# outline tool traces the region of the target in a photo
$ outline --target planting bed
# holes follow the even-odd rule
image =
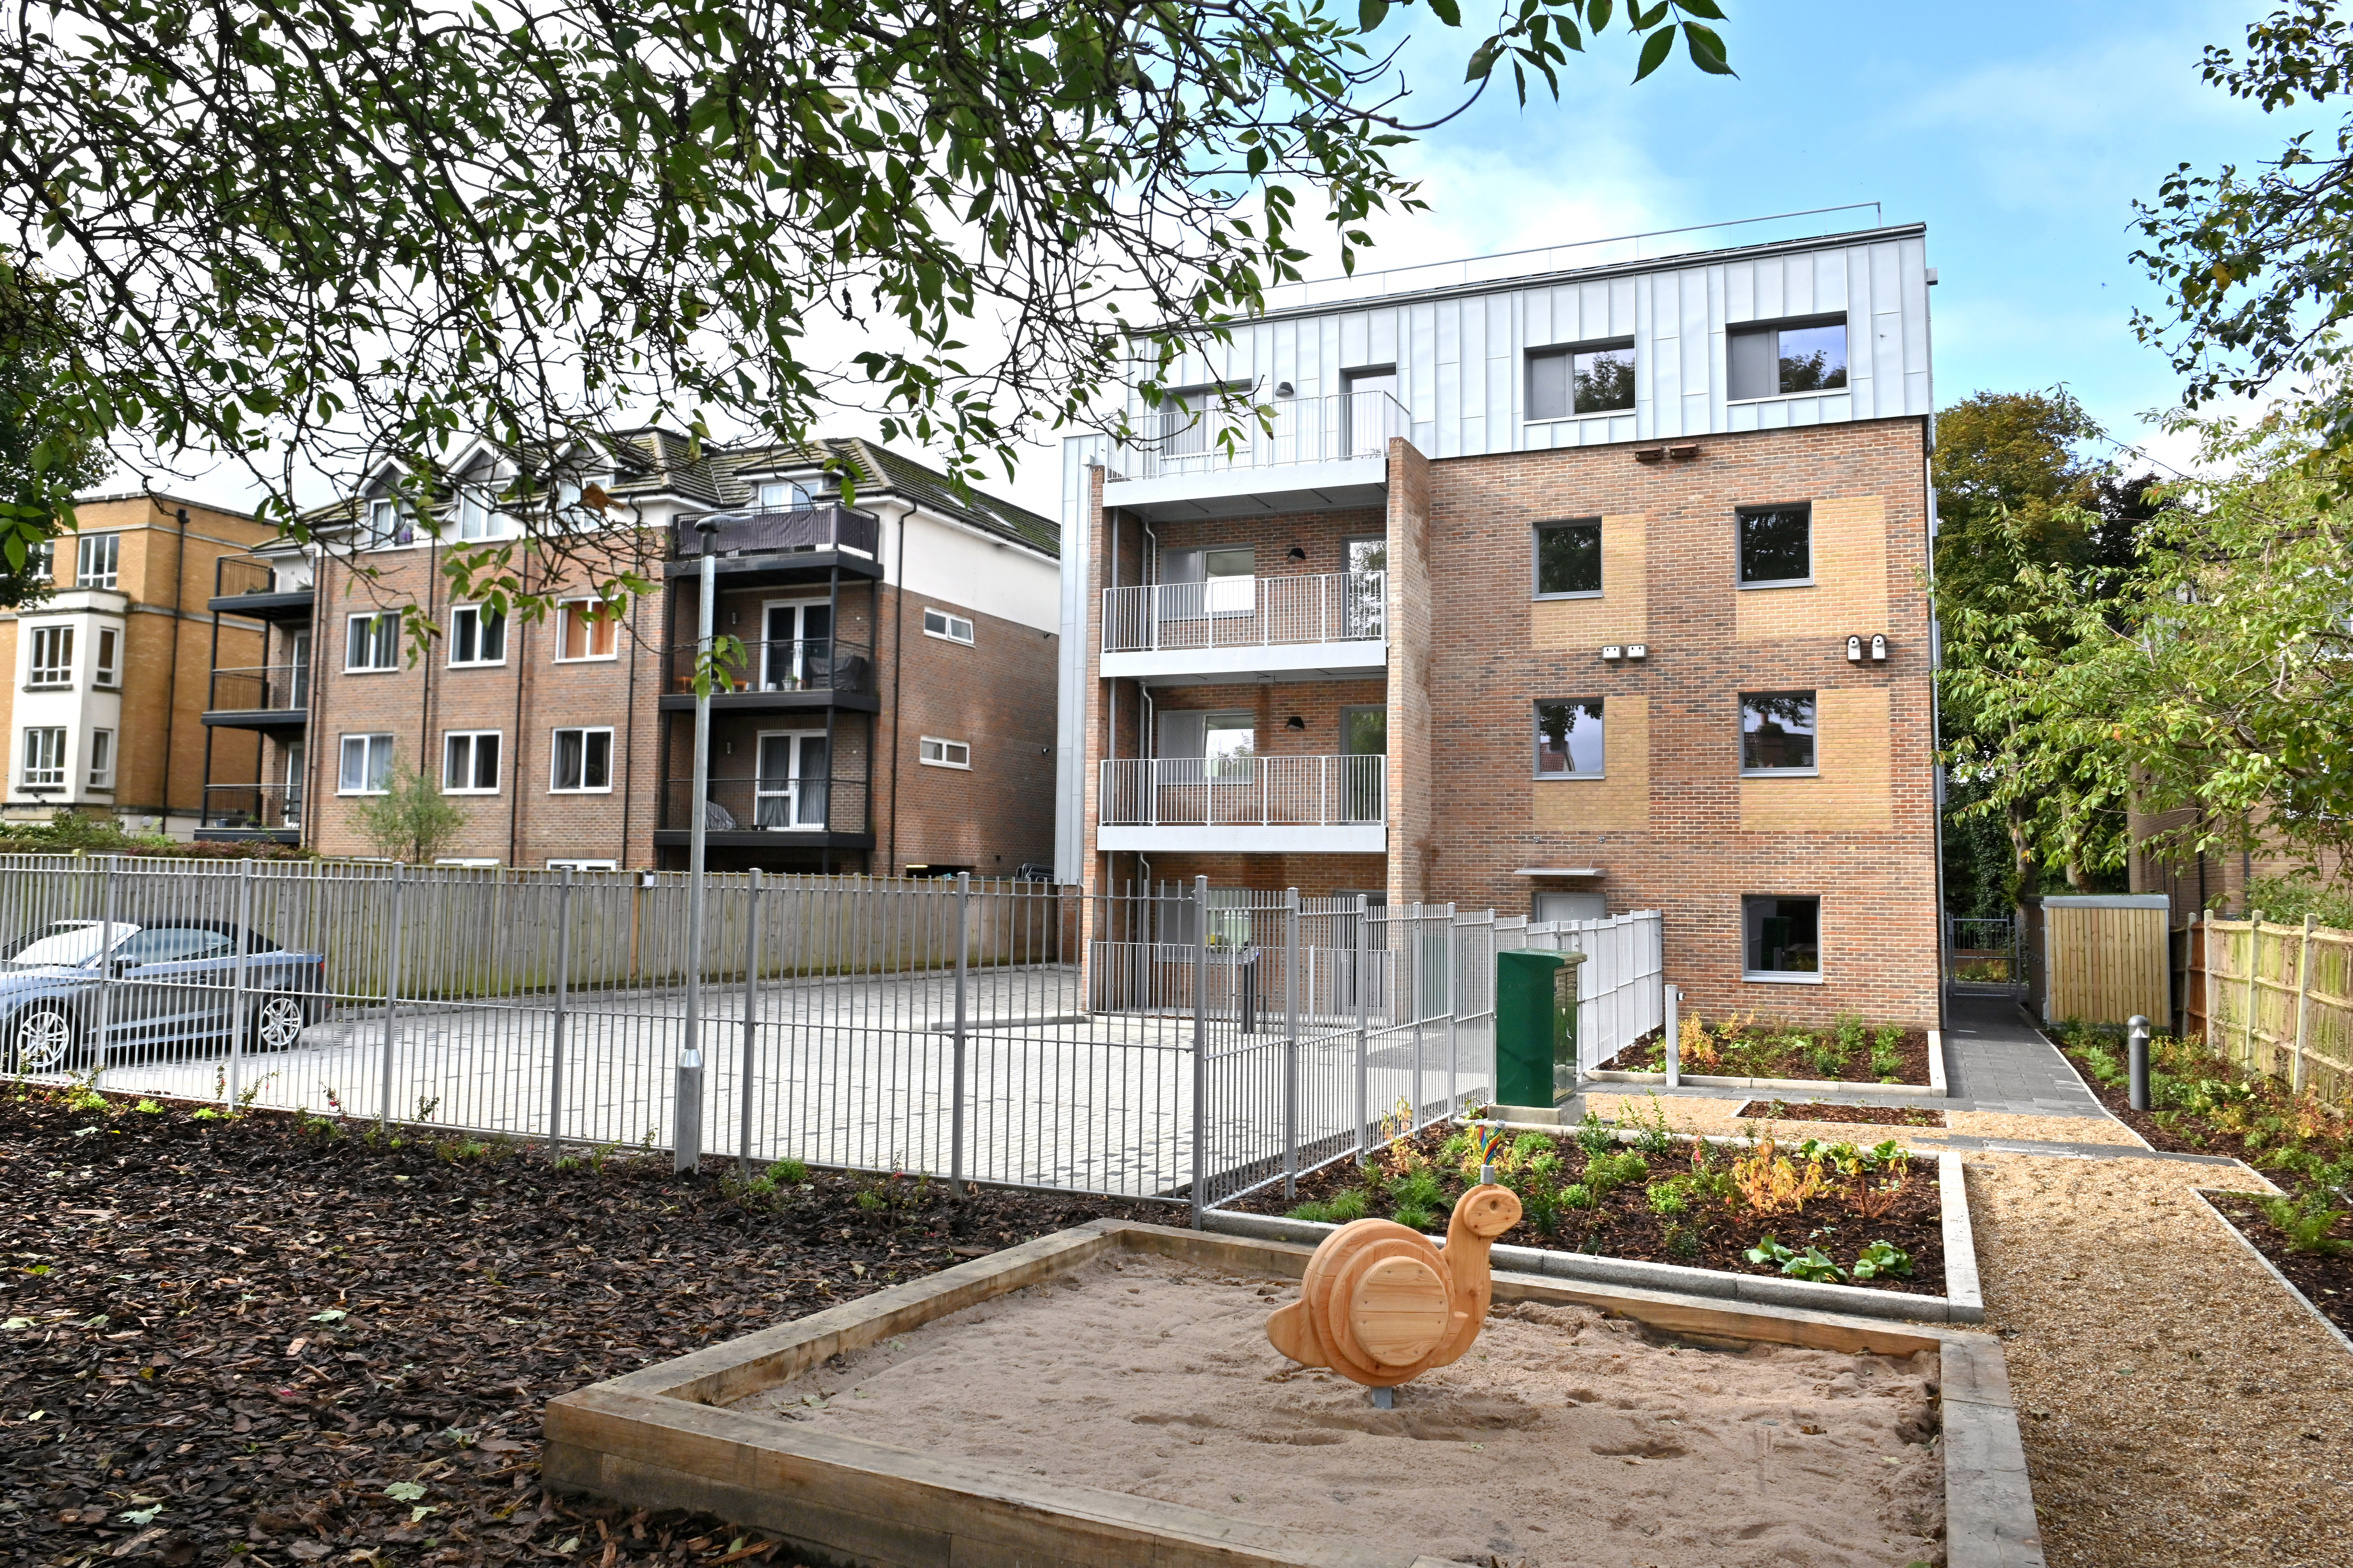
[[[2296,1246],[2295,1238],[2273,1221],[2261,1198],[2242,1194],[2208,1192],[2206,1199],[2283,1274],[2323,1316],[2348,1335],[2353,1335],[2353,1216],[2340,1216],[2332,1225],[2328,1237],[2341,1250]]]
[[[1899,1107],[1848,1104],[1819,1101],[1792,1102],[1776,1099],[1766,1100],[1749,1100],[1737,1112],[1739,1118],[1940,1129],[1947,1126],[1946,1114],[1940,1110],[1912,1106]]]
[[[1503,1245],[1620,1258],[1746,1274],[1827,1279],[1781,1258],[1752,1261],[1746,1254],[1771,1238],[1802,1257],[1812,1247],[1850,1276],[1869,1243],[1883,1241],[1908,1256],[1911,1269],[1852,1281],[1873,1288],[1936,1297],[1946,1289],[1938,1164],[1935,1159],[1897,1155],[1892,1165],[1840,1171],[1834,1163],[1759,1144],[1767,1167],[1736,1163],[1757,1157],[1733,1149],[1655,1136],[1647,1152],[1621,1145],[1599,1126],[1576,1133],[1521,1132],[1498,1164],[1497,1178],[1521,1195],[1525,1217],[1498,1239]],[[1273,1184],[1221,1206],[1236,1212],[1335,1222],[1362,1217],[1388,1217],[1427,1231],[1441,1231],[1454,1201],[1478,1179],[1466,1135],[1440,1126],[1388,1146],[1368,1174],[1349,1161],[1337,1162],[1301,1176],[1293,1200]],[[1810,1175],[1818,1189],[1790,1207],[1789,1184]],[[1681,1199],[1681,1212],[1664,1212],[1653,1192]],[[1784,1189],[1778,1203],[1757,1183],[1778,1178]],[[1884,1192],[1900,1167],[1901,1191]],[[1745,1170],[1753,1196],[1738,1189]]]
[[[1679,1049],[1678,1070],[1688,1077],[1927,1085],[1931,1082],[1928,1034],[1919,1029],[1894,1030],[1893,1026],[1849,1029],[1842,1043],[1839,1030],[1730,1024],[1717,1027],[1694,1029],[1695,1020],[1686,1019]],[[1599,1066],[1601,1070],[1652,1074],[1664,1072],[1664,1042],[1655,1036],[1628,1047]]]

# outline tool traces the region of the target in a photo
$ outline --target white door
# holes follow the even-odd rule
[[[759,661],[761,689],[770,691],[795,690],[828,684],[832,668],[832,610],[826,601],[770,602],[764,608],[763,637]]]
[[[759,736],[758,766],[755,781],[754,826],[764,830],[818,831],[826,828],[829,781],[825,734],[818,732],[768,732]]]

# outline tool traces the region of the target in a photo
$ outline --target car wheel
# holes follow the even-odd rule
[[[254,1048],[262,1051],[277,1051],[290,1049],[297,1046],[308,1019],[302,1000],[293,995],[277,994],[266,998],[255,1009],[250,1035]]]
[[[55,1004],[39,1004],[18,1013],[6,1027],[13,1072],[19,1075],[52,1074],[75,1070],[85,1065],[88,1053],[72,1018],[65,1008]]]

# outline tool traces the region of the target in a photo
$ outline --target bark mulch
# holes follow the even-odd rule
[[[16,1087],[0,1096],[0,1564],[244,1564],[272,1568],[314,1563],[787,1565],[788,1552],[710,1517],[635,1510],[548,1494],[537,1482],[540,1414],[546,1399],[639,1366],[799,1316],[1096,1216],[1169,1221],[1171,1208],[1140,1203],[985,1190],[956,1206],[937,1184],[823,1173],[771,1195],[742,1191],[714,1161],[698,1179],[674,1177],[669,1156],[607,1159],[561,1170],[522,1145],[404,1133],[398,1147],[369,1140],[359,1126],[267,1116],[196,1121],[184,1106],[152,1112]]]
[[[1884,1239],[1912,1256],[1913,1274],[1866,1280],[1857,1287],[1937,1296],[1945,1290],[1937,1163],[1933,1158],[1909,1160],[1909,1180],[1882,1216],[1865,1219],[1844,1187],[1809,1200],[1799,1212],[1761,1215],[1702,1198],[1679,1215],[1664,1215],[1652,1209],[1643,1179],[1615,1185],[1589,1210],[1560,1206],[1551,1230],[1540,1227],[1528,1199],[1539,1184],[1550,1189],[1583,1180],[1589,1156],[1567,1135],[1552,1141],[1563,1168],[1548,1184],[1514,1171],[1498,1174],[1520,1194],[1526,1214],[1498,1239],[1506,1245],[1643,1260],[1747,1274],[1779,1275],[1777,1264],[1750,1262],[1744,1254],[1768,1235],[1800,1253],[1816,1245],[1841,1267],[1851,1268],[1862,1247]],[[1326,1204],[1350,1191],[1366,1194],[1365,1217],[1392,1217],[1397,1205],[1393,1182],[1368,1186],[1354,1163],[1343,1159],[1299,1176],[1296,1198],[1284,1199],[1278,1183],[1221,1205],[1240,1212],[1286,1215],[1302,1204]],[[1409,1146],[1434,1164],[1444,1193],[1430,1229],[1440,1230],[1467,1184],[1439,1157],[1449,1132],[1431,1127],[1409,1139]],[[1672,1152],[1645,1155],[1651,1183],[1690,1170],[1691,1144],[1677,1143]],[[1711,1151],[1719,1170],[1731,1155]],[[1615,1159],[1629,1152],[1615,1145]]]
[[[2353,1218],[2337,1220],[2333,1234],[2348,1250],[2338,1252],[2296,1251],[2253,1198],[2240,1194],[2208,1192],[2205,1195],[2322,1314],[2341,1331],[2353,1335]]]
[[[1704,1067],[1694,1064],[1685,1052],[1678,1066],[1684,1075],[1758,1078],[1871,1084],[1885,1081],[1924,1086],[1930,1082],[1927,1035],[1921,1029],[1907,1029],[1896,1043],[1897,1070],[1886,1078],[1874,1070],[1869,1046],[1850,1051],[1839,1061],[1820,1060],[1797,1038],[1820,1039],[1821,1031],[1778,1031],[1747,1035],[1726,1047],[1720,1063]],[[1664,1044],[1654,1036],[1629,1046],[1600,1066],[1607,1069],[1650,1073],[1663,1072]]]
[[[1767,1100],[1748,1100],[1737,1113],[1740,1118],[1944,1129],[1947,1124],[1944,1111],[1921,1107],[1860,1105],[1817,1101],[1793,1102],[1775,1099]]]

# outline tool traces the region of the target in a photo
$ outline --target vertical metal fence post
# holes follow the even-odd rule
[[[1284,910],[1284,963],[1286,1015],[1282,1094],[1283,1189],[1286,1201],[1295,1198],[1299,1141],[1300,1041],[1301,1032],[1299,969],[1301,959],[1301,916],[1299,890],[1294,887],[1286,889]]]
[[[388,1131],[393,1090],[396,1016],[403,945],[404,865],[395,862],[392,874],[388,963],[385,970],[379,1126]]]
[[[1371,990],[1375,983],[1372,972],[1373,947],[1368,898],[1358,894],[1355,984],[1357,1015],[1355,1043],[1354,1096],[1355,1146],[1361,1159],[1366,1151],[1368,1118],[1368,1043]]]
[[[1680,1088],[1679,988],[1671,984],[1662,984],[1662,1037],[1665,1087],[1672,1089]]]
[[[1193,1228],[1203,1228],[1206,1141],[1208,1023],[1206,1001],[1208,942],[1208,879],[1205,875],[1195,878],[1193,909],[1195,933],[1192,981],[1193,997],[1193,1058],[1191,1068],[1190,1218]]]
[[[572,896],[575,870],[568,866],[561,870],[557,890],[557,954],[556,981],[552,1024],[552,1047],[548,1119],[548,1148],[551,1160],[558,1153],[561,1139],[564,1071],[568,1005],[569,961],[572,943]]]
[[[109,1061],[108,1043],[111,1026],[111,1017],[115,968],[114,948],[120,856],[109,855],[102,870],[100,954],[91,1040],[93,1070],[90,1079],[94,1086],[102,1076]]]
[[[1458,907],[1451,901],[1446,907],[1445,953],[1445,970],[1447,989],[1447,1012],[1445,1033],[1448,1063],[1445,1096],[1445,1116],[1451,1119],[1456,1109],[1457,1077],[1459,1067],[1459,1037],[1461,978],[1459,969]]]
[[[959,872],[956,877],[955,913],[955,989],[953,1009],[951,1136],[951,1195],[961,1198],[965,1184],[965,1094],[969,938],[970,872]]]
[[[234,1106],[241,1091],[242,1059],[248,1023],[246,1002],[251,938],[253,859],[239,861],[237,913],[234,941],[236,948],[230,1013],[230,1042],[224,1106]]]
[[[749,1179],[753,1134],[757,1031],[759,1019],[758,989],[761,930],[760,915],[763,872],[756,867],[750,871],[746,926],[746,945],[740,1072],[738,1173]]]

